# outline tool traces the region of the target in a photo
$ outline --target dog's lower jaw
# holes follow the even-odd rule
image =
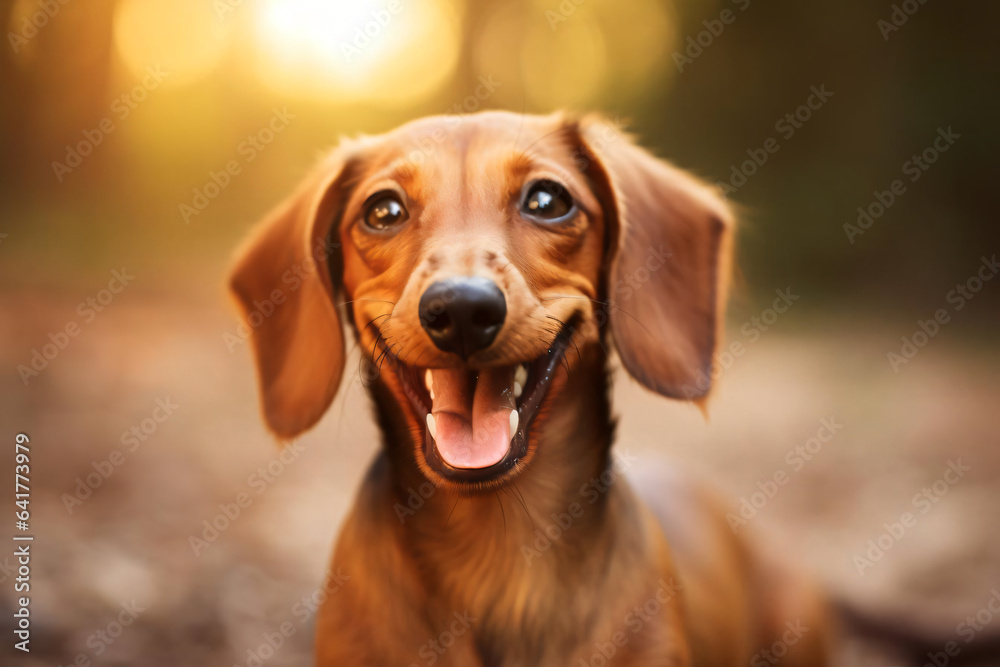
[[[494,493],[467,495],[430,484],[416,465],[408,431],[401,431],[388,392],[374,392],[388,442],[369,474],[339,540],[333,567],[351,579],[326,604],[318,624],[319,664],[367,664],[357,656],[369,654],[373,664],[424,664],[433,653],[436,665],[541,665],[588,664],[597,639],[610,641],[634,606],[656,596],[658,587],[670,586],[666,543],[650,514],[641,508],[608,456],[613,428],[607,394],[605,358],[596,345],[584,349],[565,388],[554,398],[539,426],[536,456],[517,478]],[[665,588],[660,613],[650,621],[641,638],[619,649],[619,664],[628,664],[627,655],[658,656],[657,664],[686,664],[687,647],[677,622],[679,599]],[[387,623],[384,614],[388,606],[395,610]]]

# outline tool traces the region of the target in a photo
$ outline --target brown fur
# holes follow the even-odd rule
[[[712,501],[677,475],[662,473],[633,487],[612,458],[613,424],[608,397],[608,346],[613,339],[625,368],[645,386],[667,396],[698,401],[707,393],[723,305],[733,222],[727,207],[709,188],[640,149],[611,125],[594,118],[535,117],[493,112],[464,118],[426,118],[382,136],[344,143],[301,191],[254,235],[236,264],[232,286],[245,316],[254,322],[255,302],[277,293],[282,302],[270,317],[257,317],[253,332],[265,419],[276,435],[289,438],[315,424],[332,400],[344,366],[344,344],[334,304],[341,302],[369,370],[379,371],[370,387],[385,440],[340,534],[330,571],[349,578],[326,602],[317,623],[317,665],[596,665],[614,647],[613,665],[743,665],[780,638],[786,622],[801,621],[809,630],[781,660],[787,667],[825,664],[826,623],[820,598],[737,539]],[[464,486],[442,478],[423,460],[423,431],[392,368],[396,360],[420,367],[461,366],[458,358],[436,349],[418,325],[417,302],[430,281],[452,274],[487,276],[501,287],[508,304],[507,322],[491,347],[469,358],[470,368],[524,361],[543,354],[554,338],[553,322],[578,321],[571,347],[530,432],[528,453],[509,474],[487,483]],[[564,230],[541,229],[518,217],[515,203],[524,181],[542,176],[558,180],[571,191],[582,211]],[[361,205],[373,190],[394,187],[405,195],[411,225],[395,235],[376,236],[357,225]],[[340,244],[332,255],[311,252],[329,235]],[[414,492],[427,497],[416,510],[406,510]],[[287,272],[291,266],[303,267],[296,287]]]

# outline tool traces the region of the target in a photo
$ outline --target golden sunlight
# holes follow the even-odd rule
[[[531,16],[525,21],[523,7],[515,4],[499,4],[484,25],[473,54],[477,71],[494,74],[507,85],[498,93],[496,101],[514,108],[529,107],[543,110],[563,107],[586,108],[602,97],[633,95],[645,90],[653,80],[660,86],[669,85],[676,73],[664,64],[677,39],[673,3],[660,0],[631,0],[627,3],[608,0],[589,0],[585,2],[553,2],[549,0],[533,0]]]
[[[391,105],[405,105],[430,94],[449,79],[456,66],[460,47],[460,6],[450,0],[425,0],[419,3],[400,0],[357,0],[352,2],[323,0],[263,0],[258,7],[256,29],[259,52],[258,70],[264,82],[271,88],[286,94],[345,102],[374,102]]]
[[[168,87],[200,80],[217,66],[225,54],[229,43],[231,24],[220,19],[210,3],[199,0],[122,0],[114,12],[114,41],[121,58],[132,73],[141,78],[148,68],[159,68],[169,73],[164,82]]]

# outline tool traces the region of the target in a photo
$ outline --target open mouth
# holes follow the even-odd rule
[[[564,357],[572,330],[568,325],[562,329],[544,354],[533,360],[511,365],[494,366],[478,369],[456,368],[417,368],[392,359],[397,375],[418,417],[424,424],[424,455],[429,466],[443,476],[454,481],[479,482],[495,479],[510,470],[528,454],[528,432]]]

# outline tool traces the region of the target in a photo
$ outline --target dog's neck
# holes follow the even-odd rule
[[[359,501],[365,527],[376,521],[395,538],[391,553],[409,562],[393,564],[394,571],[419,572],[419,595],[411,601],[434,628],[455,613],[470,613],[476,620],[476,648],[486,664],[500,664],[499,655],[513,664],[538,664],[575,650],[580,628],[602,623],[608,632],[629,610],[597,603],[602,599],[628,599],[608,571],[651,572],[659,549],[622,474],[626,455],[610,453],[615,424],[611,418],[606,355],[599,345],[584,347],[568,378],[553,387],[553,402],[537,416],[531,430],[535,451],[516,478],[497,490],[461,495],[444,486],[435,488],[421,472],[415,459],[413,437],[388,389],[378,383],[372,389],[385,439],[383,451],[370,473]],[[637,585],[650,583],[643,574],[635,574]]]

